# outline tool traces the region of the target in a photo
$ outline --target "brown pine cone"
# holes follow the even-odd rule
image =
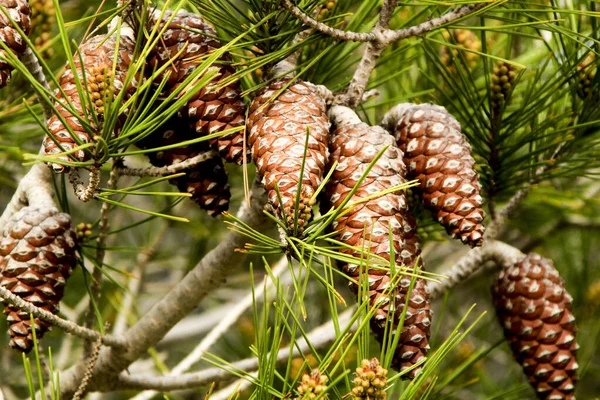
[[[398,145],[404,153],[404,161],[408,168],[407,179],[417,179],[420,183],[419,188],[422,194],[424,205],[430,209],[439,223],[445,227],[448,233],[473,247],[482,245],[485,228],[482,223],[486,215],[482,208],[481,187],[475,167],[475,162],[471,154],[471,147],[462,133],[460,124],[442,107],[429,104],[416,105],[407,103],[398,105],[387,114],[383,121],[383,125],[394,132]]]
[[[71,227],[71,219],[68,214],[59,212],[56,208],[45,206],[30,206],[22,209],[13,215],[5,227],[0,240],[0,285],[23,299],[44,310],[56,314],[59,309],[59,302],[63,296],[66,282],[76,264],[76,251],[77,237],[75,232]],[[26,353],[32,349],[33,343],[30,315],[11,305],[7,305],[4,311],[8,318],[11,347]],[[37,335],[40,339],[52,326],[48,323],[36,318],[34,321]]]
[[[498,318],[517,361],[523,369],[540,400],[573,400],[578,366],[576,359],[577,344],[575,338],[576,329],[575,320],[571,312],[572,298],[567,292],[557,270],[553,266],[552,261],[533,253],[528,255],[517,263],[501,271],[492,287],[492,294]]]
[[[257,171],[268,194],[268,200],[277,217],[285,219],[289,228],[293,230],[298,182],[302,180],[298,217],[298,232],[300,233],[312,217],[312,198],[321,182],[328,156],[328,142],[330,123],[326,113],[326,103],[313,84],[296,80],[275,99],[271,99],[291,81],[286,79],[276,81],[263,89],[254,100],[251,107],[248,128],[248,142]],[[302,178],[300,178],[308,130],[309,136],[304,169]],[[282,204],[280,204],[276,187],[281,195]]]
[[[110,76],[112,72],[116,45],[116,33],[107,38],[107,35],[98,35],[91,38],[82,44],[74,58],[76,71],[80,78],[81,85],[88,90],[89,96],[82,100],[78,92],[74,75],[69,64],[60,78],[59,83],[77,115],[73,114],[58,101],[55,105],[57,110],[82,144],[90,143],[94,135],[99,132],[104,116],[106,102],[110,103],[113,99],[122,90],[131,61],[135,46],[135,42],[127,35],[121,35],[117,57],[116,72],[114,78]],[[46,155],[56,154],[73,149],[80,146],[57,115],[53,115],[47,122],[47,128],[59,143],[55,143],[51,136],[47,135],[44,140],[44,147]],[[87,161],[90,155],[89,151],[79,150],[72,154],[75,160],[80,162]],[[55,172],[60,173],[68,171],[68,167],[54,163],[49,163]],[[61,92],[57,90],[55,94],[60,101],[68,105]],[[134,79],[127,89],[129,94],[134,90],[137,83]],[[73,161],[69,156],[65,155],[58,158],[64,161]],[[82,68],[80,59],[82,59],[84,68]],[[85,80],[81,78],[85,72]]]
[[[2,5],[18,27],[22,30],[25,35],[29,35],[31,26],[31,10],[26,0],[0,0],[0,5]],[[27,47],[26,43],[21,36],[10,20],[4,13],[0,11],[0,40],[5,43],[7,47],[19,56],[23,54]],[[14,68],[5,61],[0,60],[0,88],[5,87],[11,79],[11,72]],[[4,55],[4,50],[0,47],[0,55]]]
[[[361,123],[342,126],[334,131],[331,138],[329,168],[337,161],[337,167],[325,189],[322,206],[339,207],[378,154],[385,146],[389,146],[367,175],[349,202],[355,202],[405,182],[404,175],[405,169],[402,159],[402,152],[395,146],[393,137],[380,127],[372,127]],[[338,232],[336,238],[347,245],[360,249],[364,248],[364,253],[390,259],[390,248],[389,231],[391,227],[396,263],[413,267],[420,253],[414,218],[408,212],[403,191],[386,194],[359,204],[346,214],[337,218],[332,227]],[[401,370],[411,367],[424,357],[429,347],[431,313],[426,282],[419,277],[410,293],[408,308],[392,365]],[[344,264],[341,269],[355,281],[349,284],[353,292],[358,292],[360,279],[368,279],[371,305],[378,308],[371,322],[371,327],[381,342],[389,317],[393,320],[392,326],[396,329],[404,308],[411,280],[409,276],[402,277],[391,300],[380,298],[389,296],[390,271],[386,268],[369,268],[367,276],[361,276],[359,264]],[[357,257],[365,259],[361,252],[345,248],[340,251]],[[403,377],[411,379],[421,371],[420,366]]]
[[[189,77],[211,52],[221,47],[221,43],[216,39],[217,33],[201,16],[180,9],[175,16],[151,53],[148,60],[148,69],[149,73],[174,59],[170,65],[160,74],[155,82],[158,84],[169,73],[165,89],[167,93],[173,92]],[[245,125],[245,108],[241,98],[241,89],[237,81],[219,88],[219,82],[211,82],[194,95],[182,111],[195,125],[195,129],[198,134],[205,135],[215,134],[231,128],[239,127]],[[244,157],[244,131],[208,140],[210,144],[215,148],[226,161],[241,165]],[[227,79],[236,72],[230,64],[231,56],[227,53],[219,59],[219,81]],[[150,21],[154,25],[159,22],[161,29],[172,16],[172,12],[166,11],[160,23],[160,11],[155,9]],[[177,53],[183,49],[182,53],[177,57]]]
[[[231,195],[228,177],[220,157],[216,156],[184,171],[187,175],[173,179],[169,182],[176,185],[180,191],[192,194],[191,199],[212,216],[217,216],[228,209]],[[140,148],[149,149],[171,145],[194,139],[198,136],[193,129],[188,118],[174,116],[162,125],[154,132],[137,143]],[[162,167],[182,162],[206,152],[210,150],[208,143],[204,141],[193,144],[147,154],[153,166]]]

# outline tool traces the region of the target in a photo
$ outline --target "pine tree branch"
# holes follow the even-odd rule
[[[177,163],[162,167],[132,168],[122,167],[118,169],[120,175],[127,176],[154,177],[166,176],[189,169],[217,156],[217,153],[213,150],[211,150]]]
[[[125,343],[123,339],[110,335],[102,336],[100,332],[80,326],[70,321],[63,319],[56,315],[40,308],[22,299],[5,288],[0,285],[0,298],[5,302],[27,312],[35,317],[47,322],[60,329],[68,333],[82,338],[88,340],[96,341],[101,339],[103,344],[107,346],[122,347]]]
[[[524,256],[518,249],[500,241],[493,241],[487,240],[482,247],[473,249],[463,257],[453,266],[449,269],[441,274],[447,276],[447,279],[442,279],[441,283],[431,282],[428,285],[430,296],[433,300],[453,288],[463,283],[473,276],[485,269],[487,262],[492,261],[493,269],[514,264],[520,258]]]
[[[25,176],[20,180],[17,188],[11,199],[5,208],[0,218],[0,231],[1,233],[12,215],[28,205],[43,205],[54,206],[53,195],[54,197],[54,187],[52,181],[52,175],[50,170],[45,164],[39,163],[32,166]]]
[[[227,313],[202,340],[194,350],[190,353],[169,372],[167,376],[177,376],[187,371],[195,364],[200,361],[205,354],[230,327],[235,324],[248,308],[252,307],[255,300],[261,299],[265,290],[270,290],[274,285],[274,280],[268,279],[266,283],[257,287],[242,299],[239,300],[236,305],[229,309]],[[283,257],[272,269],[274,277],[277,277],[289,269],[287,267],[288,263],[287,258]],[[158,393],[155,391],[145,391],[132,398],[132,400],[149,400]]]
[[[223,384],[231,381],[237,377],[232,372],[247,371],[254,371],[258,369],[260,360],[254,356],[231,364],[231,368],[210,368],[194,373],[171,376],[133,376],[120,374],[113,389],[150,389],[160,391],[168,391],[189,389],[207,385],[213,382]],[[311,352],[311,348],[308,343],[315,349],[325,348],[337,339],[332,320],[307,333],[308,341],[302,339],[297,342],[292,351],[292,358]],[[282,365],[288,362],[290,355],[290,347],[284,347],[277,352],[276,361],[277,365]],[[339,321],[340,327],[348,324],[356,308],[352,307],[339,315]]]
[[[107,235],[109,227],[109,215],[112,207],[109,203],[105,202],[101,206],[100,215],[99,230],[98,237],[96,241],[96,252],[92,276],[92,280],[90,288],[90,298],[84,324],[85,328],[91,328],[94,324],[96,317],[95,305],[100,301],[103,276],[102,269],[106,252],[105,248],[106,244]],[[114,163],[106,186],[110,189],[116,189],[119,178],[119,174]],[[84,345],[84,353],[87,357],[93,353],[93,342],[87,341]],[[93,178],[90,171],[90,184]],[[98,174],[97,180],[99,183],[100,177]]]
[[[375,34],[371,33],[360,33],[333,28],[312,18],[297,7],[289,0],[283,0],[284,7],[290,11],[294,16],[302,21],[306,25],[322,33],[334,38],[346,41],[367,42],[375,40],[376,38]]]
[[[346,105],[355,109],[358,105],[368,84],[371,74],[374,69],[381,54],[386,47],[395,42],[400,40],[422,35],[429,32],[479,11],[490,4],[485,2],[461,6],[441,16],[411,27],[399,30],[391,30],[387,28],[394,9],[396,5],[396,1],[386,0],[381,10],[379,21],[371,33],[375,35],[375,39],[369,41],[362,58],[345,93],[341,95],[335,100],[334,104]]]
[[[210,252],[161,300],[132,327],[124,333],[124,349],[114,351],[104,348],[100,354],[88,390],[108,390],[115,385],[118,374],[134,361],[146,353],[147,349],[159,342],[170,329],[192,311],[206,295],[220,287],[225,281],[233,266],[239,266],[246,255],[235,250],[244,247],[247,238],[234,232],[229,232],[218,245]],[[250,207],[244,202],[237,215],[247,224],[262,230],[267,222],[262,211],[266,202],[264,188],[256,181],[252,190]],[[85,363],[79,362],[68,370],[60,374],[61,390],[61,398],[70,398],[77,388],[85,372]]]
[[[27,47],[21,58],[23,64],[31,74],[37,82],[41,84],[49,93],[51,90],[39,61],[31,49],[32,48]],[[47,99],[41,98],[41,95],[36,91],[37,96],[43,112],[44,117],[44,121],[48,121],[51,117],[53,113],[52,109],[48,102],[51,100]]]

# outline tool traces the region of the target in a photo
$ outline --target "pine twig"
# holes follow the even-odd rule
[[[50,91],[50,87],[47,81],[42,68],[37,58],[31,49],[32,48],[27,47],[21,58],[23,64],[31,74],[37,82],[41,84],[49,93]],[[39,98],[42,96],[36,91],[40,105],[41,105],[45,121],[48,121],[51,117],[53,112],[52,109],[48,103],[49,99]]]
[[[229,382],[236,377],[230,371],[254,371],[258,369],[260,360],[255,357],[251,357],[231,364],[231,369],[216,368],[209,368],[198,372],[173,376],[133,376],[121,374],[115,383],[117,389],[151,389],[159,391],[168,391],[195,388],[215,382],[224,383]],[[336,333],[331,320],[307,333],[308,342],[303,339],[299,340],[292,350],[288,347],[281,348],[277,353],[276,358],[277,365],[286,364],[290,356],[296,357],[311,351],[311,345],[315,350],[327,347],[337,339]],[[348,324],[356,308],[351,307],[338,316],[340,326]]]
[[[195,364],[200,361],[205,354],[210,348],[232,325],[236,323],[246,310],[254,305],[254,299],[261,299],[265,290],[270,290],[274,284],[273,280],[269,279],[265,285],[261,285],[242,299],[239,300],[236,305],[232,307],[219,323],[214,326],[193,351],[180,362],[169,372],[168,376],[174,376],[179,375],[187,371]],[[287,258],[283,257],[273,268],[273,274],[276,278],[287,270]],[[145,391],[132,398],[132,400],[148,400],[158,393],[155,391]]]
[[[156,177],[167,176],[194,167],[201,163],[213,158],[217,156],[217,153],[213,150],[211,150],[193,157],[189,158],[184,161],[161,167],[133,168],[122,167],[118,168],[119,174],[123,176]]]
[[[72,398],[72,400],[80,400],[84,394],[88,384],[92,376],[95,365],[101,348],[102,343],[102,339],[100,338],[94,342],[94,348],[89,358],[89,362],[87,367],[86,372],[82,380],[80,385],[75,393]],[[108,329],[108,323],[105,324],[105,330]]]
[[[30,303],[15,295],[5,288],[0,286],[0,298],[5,302],[31,314],[35,317],[47,322],[69,334],[88,340],[94,340],[102,339],[102,343],[107,346],[120,347],[124,346],[124,341],[120,338],[111,335],[107,335],[103,338],[100,332],[80,326],[70,321],[63,319],[56,315],[40,308]]]
[[[432,282],[428,284],[431,299],[438,297],[452,288],[467,281],[468,279],[484,270],[487,262],[493,261],[493,268],[501,267],[513,264],[524,255],[518,249],[500,241],[492,241],[488,240],[482,247],[471,250],[453,266],[445,272],[440,273],[448,278],[444,279],[440,283]]]
[[[101,174],[99,166],[94,166],[90,168],[88,184],[86,185],[84,184],[79,175],[78,169],[72,169],[69,173],[69,180],[72,185],[74,189],[75,194],[79,200],[83,202],[87,202],[93,198],[97,190],[100,183]]]
[[[92,275],[92,280],[90,290],[90,298],[84,324],[85,327],[90,328],[93,326],[95,319],[95,309],[94,305],[98,304],[101,294],[102,281],[103,275],[101,270],[106,253],[105,249],[107,234],[109,226],[109,215],[112,208],[110,204],[104,202],[101,207],[99,229],[98,237],[96,243],[96,252],[94,268]],[[113,166],[107,186],[110,189],[116,189],[119,178],[119,171],[113,163]],[[84,354],[89,356],[93,350],[92,343],[88,341],[84,345]],[[90,172],[90,181],[93,175]]]
[[[306,25],[314,29],[331,37],[345,41],[366,42],[372,41],[376,39],[375,33],[360,33],[333,28],[323,23],[317,21],[305,13],[297,7],[289,0],[283,0],[284,7],[290,11],[294,16],[302,21]]]
[[[0,232],[3,231],[4,227],[12,215],[24,207],[35,204],[54,206],[53,195],[54,197],[54,187],[52,181],[52,175],[50,169],[44,164],[40,163],[32,166],[26,175],[20,180],[17,188],[11,199],[5,208],[0,218]]]

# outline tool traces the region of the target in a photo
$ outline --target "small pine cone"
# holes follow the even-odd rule
[[[578,73],[577,74],[577,92],[579,96],[583,99],[588,98],[594,89],[594,81],[597,69],[597,61],[593,53],[589,53],[589,55],[585,58],[581,64],[577,66]],[[597,97],[597,88],[595,94]]]
[[[460,124],[444,107],[428,104],[400,104],[390,111],[384,119],[383,124],[394,133],[399,147],[404,153],[404,161],[408,168],[407,178],[419,180],[424,205],[431,210],[439,223],[445,227],[448,233],[473,247],[482,245],[484,229],[483,223],[485,216],[482,206],[481,187],[475,167],[475,162],[471,154],[471,147],[462,133]]]
[[[320,396],[320,398],[324,400],[328,399],[327,394],[321,395],[326,391],[327,387],[328,377],[320,373],[319,369],[315,369],[309,374],[304,374],[301,381],[298,386],[297,390],[298,396],[295,400],[310,399],[315,399]]]
[[[370,360],[366,359],[361,361],[361,366],[356,369],[356,376],[353,382],[354,386],[352,390],[352,395],[354,400],[383,400],[387,399],[387,394],[385,390],[387,383],[387,377],[388,371],[380,365],[379,361],[376,357]]]
[[[380,127],[372,127],[362,123],[342,126],[334,131],[331,138],[329,168],[337,161],[337,167],[326,187],[322,206],[339,207],[378,154],[385,146],[389,146],[367,175],[350,200],[354,202],[395,186],[405,183],[404,175],[405,171],[401,151],[395,146],[393,137]],[[371,254],[389,260],[391,251],[389,236],[390,228],[392,233],[393,250],[396,257],[396,263],[413,267],[420,254],[419,240],[416,234],[416,222],[406,207],[406,201],[403,192],[386,194],[359,204],[332,223],[332,228],[338,232],[337,239],[350,246],[364,250],[365,254]],[[389,293],[390,270],[381,268],[371,268],[363,278],[358,264],[344,264],[341,270],[356,281],[349,284],[352,290],[358,293],[360,278],[368,279],[371,305],[378,308],[371,322],[371,327],[381,342],[388,319],[392,318],[392,326],[396,329],[405,305],[411,279],[407,275],[401,278],[394,293]],[[419,277],[410,293],[410,299],[393,364],[398,369],[403,370],[412,366],[424,357],[429,347],[431,313],[426,282]],[[365,258],[359,251],[343,248],[341,252],[353,255],[357,258]],[[416,368],[403,377],[410,379],[417,375],[421,368]]]
[[[328,157],[328,143],[330,123],[326,113],[326,104],[314,84],[298,80],[291,83],[287,78],[274,82],[262,90],[254,100],[251,107],[248,128],[249,133],[248,141],[257,170],[268,193],[269,203],[279,218],[285,218],[289,227],[293,228],[298,185],[298,181],[302,179],[299,210],[297,210],[300,233],[312,217],[312,198],[321,182]],[[276,99],[271,99],[288,84],[290,84]],[[305,151],[306,155],[303,176],[300,178]],[[305,149],[307,130],[309,135],[308,148]],[[276,188],[278,188],[283,204],[280,204]]]
[[[182,52],[157,79],[155,83],[160,83],[167,73],[170,74],[166,84],[166,91],[170,93],[177,89],[194,71],[211,52],[221,47],[221,43],[216,38],[217,34],[214,28],[199,16],[180,9],[149,56],[149,73],[170,61],[184,48]],[[245,125],[245,107],[241,97],[241,89],[237,81],[225,86],[218,88],[219,82],[211,82],[194,95],[182,111],[195,125],[196,133],[203,135],[209,135]],[[226,161],[241,165],[244,158],[244,131],[235,133],[208,140]],[[236,71],[230,64],[231,56],[227,53],[220,58],[218,81],[230,78]],[[158,23],[162,27],[172,16],[171,12],[165,12],[160,22],[160,11],[155,9],[150,22],[154,25]]]
[[[16,25],[27,35],[29,35],[31,26],[31,10],[26,0],[0,0],[0,4],[4,7],[7,13],[13,20]],[[22,55],[25,51],[27,47],[26,43],[13,24],[10,20],[4,13],[0,11],[0,40],[5,43],[7,47],[17,55]],[[0,88],[5,87],[10,80],[13,67],[5,61],[0,60]],[[4,56],[4,50],[0,47],[0,55]]]
[[[444,33],[444,38],[450,43],[460,47],[458,48],[453,48],[446,46],[442,46],[442,54],[441,59],[442,63],[448,67],[448,69],[454,73],[456,70],[456,64],[463,65],[459,60],[459,51],[460,51],[468,68],[471,69],[475,69],[480,56],[472,51],[481,51],[481,42],[477,36],[472,31],[460,29],[456,29],[450,32],[446,31]],[[467,50],[472,50],[470,51],[464,51],[459,48]]]
[[[231,196],[227,173],[223,165],[221,158],[217,156],[196,165],[184,171],[187,175],[169,180],[172,184],[176,185],[180,191],[192,194],[191,199],[212,216],[217,216],[228,209]],[[194,139],[198,136],[192,127],[189,118],[174,116],[155,131],[136,144],[140,147],[146,149],[161,147],[175,144]],[[147,154],[153,166],[162,167],[182,162],[209,151],[209,146],[205,141],[189,145]]]
[[[83,144],[90,143],[95,132],[90,132],[85,128],[80,119],[87,121],[92,127],[92,131],[96,131],[101,128],[95,124],[93,119],[86,116],[92,108],[99,123],[104,119],[105,103],[110,101],[122,90],[135,46],[135,42],[127,35],[121,35],[117,57],[116,72],[114,77],[110,76],[115,56],[116,40],[116,33],[107,38],[107,35],[98,35],[91,38],[80,46],[79,51],[80,55],[74,57],[76,71],[80,78],[82,86],[87,89],[89,95],[82,100],[77,89],[75,75],[68,64],[58,83],[68,98],[77,114],[76,116],[58,102],[55,105],[58,112],[64,119],[73,132]],[[47,127],[57,141],[58,145],[49,134],[44,138],[44,147],[46,155],[56,154],[74,149],[79,145],[57,115],[53,115],[47,122]],[[90,154],[82,149],[71,155],[79,162],[87,161]],[[60,173],[68,171],[66,166],[54,163],[49,163],[55,172]],[[133,80],[127,89],[129,95],[135,88],[137,81]],[[65,102],[63,94],[58,90],[54,93],[60,101]],[[70,157],[65,155],[58,158],[64,161],[71,161]],[[81,67],[81,58],[85,67]],[[85,82],[82,78],[85,72]],[[112,79],[113,85],[109,87]]]
[[[492,110],[496,115],[504,106],[506,101],[509,97],[514,87],[517,75],[516,67],[503,61],[498,61],[493,71],[491,78],[490,93],[492,104]]]
[[[23,299],[44,310],[56,314],[59,309],[59,302],[63,296],[66,282],[76,264],[76,251],[77,237],[75,231],[71,229],[71,219],[68,214],[60,213],[55,207],[41,206],[30,206],[22,209],[13,215],[5,227],[0,240],[0,285]],[[8,317],[10,339],[10,347],[28,353],[33,345],[31,322],[29,314],[11,305],[7,305],[4,312]],[[36,318],[34,321],[37,335],[40,339],[51,327],[49,323]]]
[[[536,254],[530,254],[511,267],[509,266],[500,272],[492,288],[492,294],[498,318],[517,361],[523,369],[540,400],[573,400],[578,366],[576,359],[577,344],[575,339],[576,325],[571,310],[572,299],[565,289],[563,282],[551,261]]]

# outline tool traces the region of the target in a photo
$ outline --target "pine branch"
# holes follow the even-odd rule
[[[49,93],[51,90],[38,59],[31,49],[32,48],[27,47],[26,51],[22,54],[21,60],[23,64],[31,74],[37,82],[41,84]],[[44,119],[46,122],[50,119],[53,113],[51,108],[48,102],[51,100],[42,98],[40,93],[36,91],[36,94],[43,111]]]
[[[31,314],[35,317],[47,322],[60,329],[72,335],[80,337],[84,339],[93,341],[102,340],[102,344],[108,346],[123,347],[125,343],[124,339],[110,335],[102,336],[100,332],[80,326],[70,321],[63,319],[52,313],[37,307],[30,303],[15,295],[0,285],[0,296],[5,302]]]
[[[217,154],[213,149],[193,157],[189,158],[184,161],[161,167],[135,168],[130,168],[124,167],[118,168],[119,174],[125,176],[157,177],[166,176],[195,167],[199,164],[215,157]]]
[[[28,173],[20,180],[17,189],[0,217],[0,232],[4,231],[4,227],[12,215],[28,205],[43,205],[54,206],[53,195],[54,197],[54,187],[52,181],[52,174],[48,167],[44,164],[39,163],[32,166]]]
[[[254,371],[258,369],[260,360],[254,356],[231,364],[231,368],[227,369],[213,367],[194,373],[166,377],[148,376],[133,376],[122,374],[118,377],[118,381],[114,382],[113,389],[150,389],[162,392],[200,387],[215,382],[222,384],[229,382],[237,377],[231,372]],[[288,362],[290,357],[296,357],[310,352],[311,348],[318,349],[325,348],[337,339],[335,329],[331,320],[307,333],[308,342],[303,339],[299,340],[292,350],[288,347],[281,348],[277,353],[276,361],[277,365],[283,365]],[[338,316],[340,326],[347,325],[355,311],[353,306]]]
[[[341,30],[339,29],[333,28],[312,18],[297,7],[289,0],[283,0],[284,7],[290,11],[293,15],[299,19],[306,25],[314,29],[331,37],[345,41],[368,42],[376,40],[376,36],[373,32],[367,33],[361,33]]]
[[[235,251],[244,246],[246,238],[231,231],[214,250],[210,252],[161,300],[132,327],[123,335],[125,351],[113,351],[104,348],[100,354],[88,390],[107,390],[114,385],[117,375],[130,364],[146,353],[147,349],[159,342],[168,331],[192,311],[205,296],[222,285],[231,271],[231,266],[240,265],[246,254]],[[256,227],[262,227],[267,223],[262,211],[265,203],[264,188],[255,182],[252,192],[250,207],[244,202],[237,215],[247,224]],[[68,398],[75,392],[85,372],[85,363],[79,362],[68,370],[60,374],[61,390],[61,397]]]
[[[236,323],[246,310],[254,304],[255,299],[261,299],[265,290],[271,290],[274,285],[274,279],[268,279],[266,284],[258,286],[255,290],[251,290],[250,293],[238,301],[236,305],[229,309],[227,314],[219,321],[203,339],[194,350],[190,353],[169,372],[168,376],[177,376],[187,371],[195,364],[200,361],[205,354],[232,325]],[[273,276],[276,278],[288,270],[288,262],[285,256],[272,268]],[[148,400],[158,393],[155,391],[145,391],[132,398],[132,400]]]
[[[441,283],[431,282],[428,284],[431,298],[436,298],[451,289],[463,283],[473,276],[485,270],[486,262],[493,261],[492,268],[496,268],[515,264],[518,259],[524,256],[518,249],[502,242],[488,240],[482,247],[473,249],[453,266],[445,272],[441,272],[441,275],[447,276],[447,279],[443,279]]]

